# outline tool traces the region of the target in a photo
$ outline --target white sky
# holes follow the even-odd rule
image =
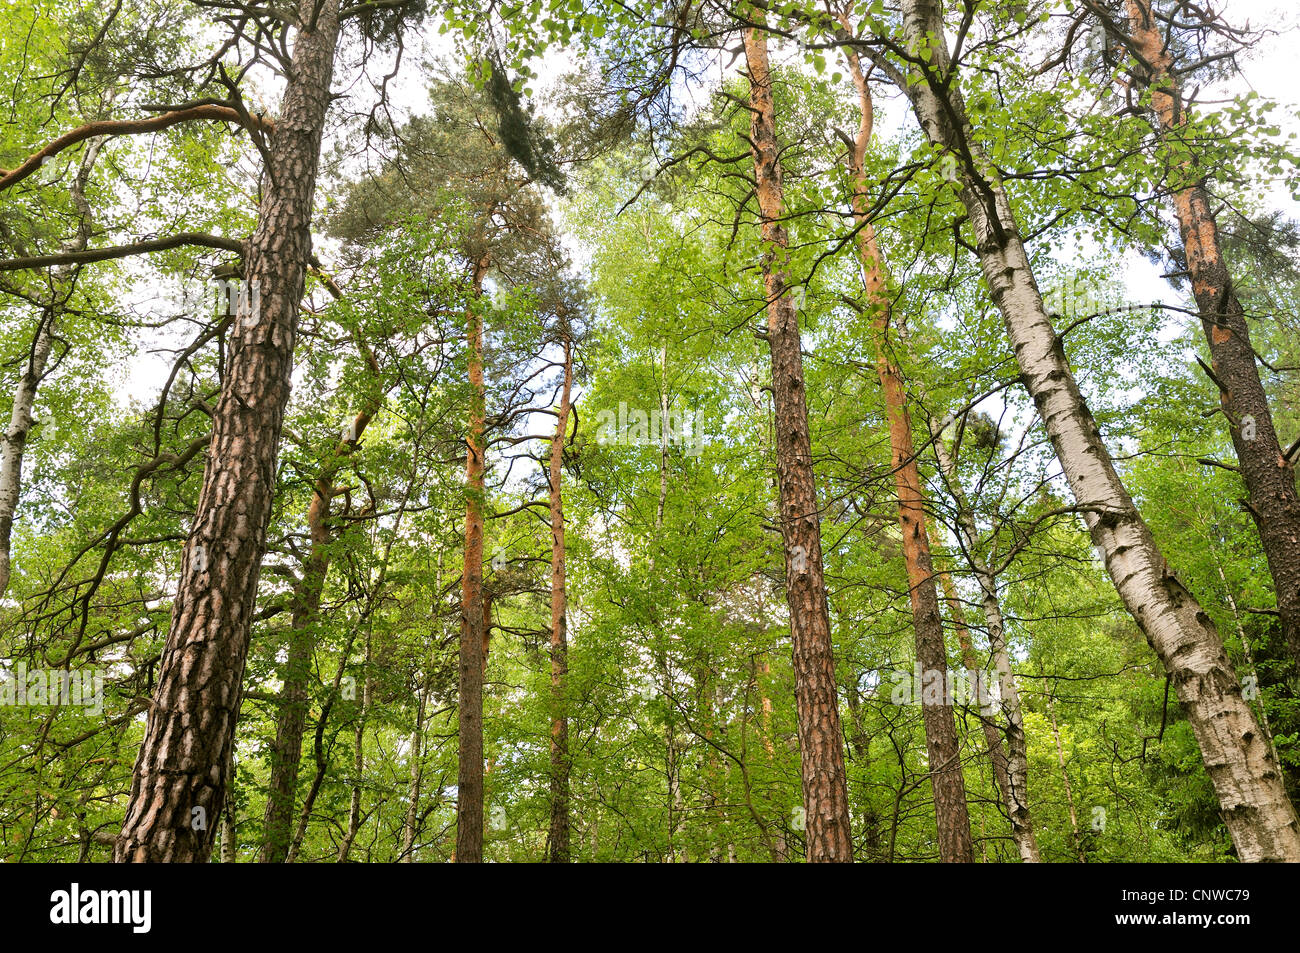
[[[1235,24],[1249,23],[1254,28],[1268,27],[1278,32],[1264,39],[1242,60],[1243,74],[1222,91],[1225,96],[1252,89],[1280,104],[1273,117],[1285,130],[1300,133],[1300,91],[1297,87],[1296,40],[1300,9],[1293,0],[1231,0],[1229,15]],[[113,372],[118,378],[116,389],[124,402],[132,398],[149,400],[159,391],[170,366],[169,354],[149,354],[143,348],[140,354]],[[1177,296],[1159,274],[1159,270],[1136,253],[1125,258],[1126,298],[1132,302],[1163,301],[1174,304]],[[398,114],[409,114],[423,110],[425,81],[418,67],[420,55],[409,49],[400,75],[390,86]],[[541,77],[534,85],[540,89],[573,66],[574,59],[563,50],[533,65]],[[882,135],[911,119],[897,98],[882,103],[878,120]],[[1265,205],[1282,210],[1293,217],[1300,217],[1300,207],[1280,185],[1262,197]],[[423,55],[443,58],[452,51],[450,37],[438,34],[435,27],[425,31]],[[367,92],[363,83],[356,83],[351,90],[362,101]],[[337,76],[335,86],[347,85],[349,77]],[[1211,0],[1215,9],[1226,6],[1224,0]],[[1219,98],[1220,90],[1203,94],[1208,98]],[[786,51],[782,59],[798,57],[793,51]],[[321,251],[328,258],[328,247]]]

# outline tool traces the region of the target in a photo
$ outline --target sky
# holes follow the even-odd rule
[[[1297,82],[1296,41],[1300,27],[1300,2],[1274,0],[1211,0],[1210,5],[1219,10],[1229,5],[1232,22],[1277,31],[1261,41],[1241,60],[1242,74],[1220,88],[1203,93],[1205,99],[1224,98],[1252,89],[1280,103],[1276,115],[1284,130],[1300,133],[1300,86]],[[150,401],[158,392],[170,369],[170,355],[144,349],[114,372],[118,378],[115,388],[122,405],[134,400]],[[450,37],[438,34],[435,28],[426,30],[421,49],[405,58],[403,71],[390,86],[398,113],[408,115],[424,110],[424,82],[416,65],[420,56],[445,57],[453,51]],[[1179,297],[1160,276],[1160,270],[1137,253],[1128,253],[1122,261],[1127,301],[1177,303]],[[543,91],[554,79],[572,68],[575,60],[567,51],[557,51],[534,66],[540,77],[534,85]],[[879,133],[886,135],[912,119],[898,98],[883,102],[878,121]],[[1264,204],[1300,219],[1300,206],[1281,185],[1262,197]],[[360,98],[365,97],[364,83],[354,83],[351,90]],[[777,57],[788,60],[797,59],[799,53],[788,50]],[[575,259],[581,261],[585,256],[575,247]],[[156,288],[148,293],[162,304]],[[740,69],[740,63],[733,62],[731,70]],[[264,95],[272,96],[271,86]]]

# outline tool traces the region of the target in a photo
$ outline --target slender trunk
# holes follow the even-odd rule
[[[425,718],[427,696],[429,687],[427,681],[418,692],[416,721],[411,734],[411,746],[407,813],[404,821],[400,862],[409,863],[414,862],[414,848],[419,817],[418,810],[422,784],[423,725]]]
[[[285,862],[294,863],[300,854],[316,798],[321,788],[329,766],[324,747],[324,733],[335,703],[339,697],[341,685],[347,665],[354,638],[354,634],[348,640],[340,656],[329,697],[325,702],[315,728],[313,746],[316,771],[303,802],[295,832]]]
[[[995,784],[1003,806],[1011,817],[1012,811],[1011,787],[1008,770],[1008,761],[1001,733],[991,715],[991,709],[985,705],[987,689],[983,673],[972,641],[959,594],[948,572],[940,571],[938,575],[943,595],[957,637],[963,664],[971,681],[977,714],[987,747]],[[1013,821],[1013,836],[1016,827]]]
[[[820,520],[812,464],[799,325],[786,274],[787,236],[781,220],[785,212],[766,32],[752,26],[745,30],[745,48],[751,92],[751,143],[766,252],[762,262],[767,298],[767,338],[771,354],[781,523],[786,559],[786,589],[790,615],[807,842],[808,862],[852,862],[852,842],[843,744],[820,537]]]
[[[27,441],[33,422],[33,413],[38,387],[46,372],[53,341],[58,333],[59,317],[71,288],[76,265],[55,270],[52,291],[42,311],[28,357],[14,392],[9,426],[0,436],[0,597],[7,591],[11,575],[11,539],[13,522],[21,492],[23,460]],[[70,188],[70,193],[80,215],[76,236],[62,246],[62,252],[74,252],[86,248],[92,226],[91,209],[84,193],[95,162],[104,142],[105,137],[96,137],[88,142]]]
[[[277,732],[270,756],[271,767],[264,821],[264,837],[259,862],[284,862],[290,846],[304,732],[308,711],[311,660],[315,650],[322,594],[330,566],[331,530],[329,520],[335,480],[344,460],[353,452],[380,404],[373,397],[356,417],[315,482],[307,517],[310,536],[310,545],[299,584],[295,587],[288,649],[277,713]],[[375,375],[379,367],[371,350],[363,345],[362,352]]]
[[[231,336],[223,391],[214,416],[214,430],[194,523],[184,551],[180,580],[148,725],[135,768],[131,794],[115,854],[116,861],[207,861],[217,825],[205,821],[220,814],[225,791],[227,766],[239,710],[251,622],[272,501],[279,438],[289,391],[299,310],[310,253],[312,203],[339,28],[339,0],[302,0],[288,81],[265,167],[259,222],[247,246],[246,273],[251,293],[243,295]]]
[[[1024,383],[1037,409],[1096,546],[1120,596],[1169,673],[1200,748],[1240,858],[1247,861],[1300,860],[1300,823],[1287,797],[1282,778],[1211,620],[1169,567],[1120,478],[1077,383],[1043,303],[1010,203],[996,171],[974,139],[947,49],[939,0],[903,0],[905,38],[911,48],[929,51],[921,80],[911,83],[899,76],[928,141],[948,155],[970,158],[957,166],[960,196],[968,214],[987,285],[1002,314]]]
[[[849,155],[853,207],[867,306],[873,320],[877,367],[886,409],[893,471],[898,499],[898,516],[911,605],[917,658],[926,676],[946,685],[948,662],[927,530],[920,479],[901,369],[893,356],[889,336],[891,305],[886,289],[885,269],[869,214],[870,204],[865,171],[865,158],[872,134],[873,110],[871,94],[856,54],[850,49],[846,53],[859,98],[860,129]],[[975,860],[952,700],[943,692],[937,700],[925,701],[930,693],[922,693],[922,710],[934,799],[940,858],[943,862],[969,863]]]
[[[371,706],[373,681],[370,676],[371,652],[372,645],[370,633],[368,631],[365,642],[365,664],[363,681],[362,702],[354,731],[354,741],[355,745],[353,771],[348,820],[345,836],[339,847],[337,858],[338,863],[347,863],[352,845],[360,828],[361,812],[362,780],[365,768],[364,745],[364,735],[367,716]]]
[[[565,697],[565,678],[567,674],[567,597],[565,575],[565,528],[562,491],[563,454],[567,431],[572,381],[572,344],[567,338],[564,342],[564,377],[555,432],[551,440],[549,469],[550,515],[552,542],[551,571],[551,689],[553,710],[550,747],[551,784],[550,799],[551,814],[547,858],[553,863],[568,863],[570,853],[570,828],[569,811],[570,791],[567,707]]]
[[[995,578],[984,560],[977,544],[978,533],[972,510],[957,473],[956,462],[942,438],[944,426],[932,420],[932,441],[941,472],[957,510],[960,546],[979,586],[992,660],[998,678],[999,704],[1006,722],[1007,751],[1004,796],[1018,849],[1023,862],[1041,862],[1028,801],[1028,757],[1021,702],[1007,646],[1004,621]]]
[[[1237,604],[1221,564],[1216,557],[1215,562],[1216,570],[1224,587],[1225,598],[1232,614],[1234,623],[1243,651],[1248,669],[1258,685],[1259,677],[1249,638],[1242,624]],[[1257,705],[1262,728],[1274,757],[1281,764],[1274,740],[1273,733],[1264,699],[1260,697]]]
[[[1047,704],[1052,732],[1058,757],[1058,764],[1061,772],[1071,826],[1072,836],[1072,842],[1081,863],[1087,863],[1087,855],[1083,848],[1079,829],[1077,812],[1067,771],[1063,747],[1054,708],[1054,700],[1049,691],[1047,695]]]
[[[468,378],[471,390],[467,434],[466,481],[466,510],[459,669],[458,719],[459,743],[456,862],[482,863],[484,811],[483,732],[483,688],[487,633],[483,580],[485,405],[483,358],[483,317],[479,299],[489,262],[486,255],[475,262],[472,281],[473,297],[467,315]]]
[[[1217,225],[1205,184],[1206,175],[1194,158],[1174,162],[1170,175],[1190,183],[1174,192],[1172,201],[1179,222],[1186,264],[1211,357],[1212,369],[1248,496],[1248,509],[1255,523],[1274,584],[1283,633],[1291,658],[1300,666],[1300,502],[1293,463],[1283,454],[1255,357],[1245,313],[1222,253]],[[1180,142],[1188,118],[1183,106],[1181,84],[1148,0],[1126,0],[1132,39],[1146,62],[1135,67],[1140,84],[1151,90],[1150,107],[1164,141],[1179,152],[1185,151]]]

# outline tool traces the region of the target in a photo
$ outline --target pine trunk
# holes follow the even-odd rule
[[[865,158],[874,126],[871,94],[856,54],[847,52],[850,69],[859,96],[860,129],[848,158],[853,186],[852,203],[865,289],[866,306],[872,317],[876,352],[876,365],[886,408],[893,473],[898,500],[898,517],[913,617],[916,657],[926,678],[947,684],[948,662],[915,450],[901,369],[893,357],[889,334],[892,304],[886,291],[885,270],[869,215],[870,203],[865,174]],[[922,712],[935,806],[940,861],[970,864],[974,854],[953,705],[946,692],[927,703],[928,693],[922,691]]]
[[[1255,523],[1273,582],[1283,632],[1290,657],[1300,665],[1300,503],[1293,464],[1283,454],[1257,364],[1244,309],[1237,295],[1220,246],[1219,233],[1202,174],[1189,159],[1169,170],[1175,178],[1194,181],[1173,193],[1173,203],[1180,227],[1186,264],[1211,357],[1211,364],[1249,501],[1248,508]],[[1164,141],[1176,147],[1186,124],[1181,85],[1147,0],[1126,0],[1133,41],[1147,63],[1137,68],[1143,82],[1151,91],[1150,106]]]
[[[548,859],[555,863],[568,863],[570,854],[570,773],[568,743],[568,721],[565,697],[565,678],[567,674],[567,596],[565,576],[565,525],[563,509],[562,482],[563,453],[567,432],[572,382],[572,345],[566,338],[564,345],[564,378],[555,432],[551,440],[549,470],[550,518],[552,541],[551,572],[551,619],[550,648],[552,704],[554,708],[551,730],[550,751],[551,782],[550,799],[551,816],[548,843]]]
[[[784,216],[781,169],[765,31],[751,27],[744,32],[751,94],[751,143],[766,252],[762,263],[767,299],[767,336],[771,354],[781,526],[786,558],[786,589],[790,615],[807,842],[808,862],[851,862],[853,858],[844,753],[820,537],[820,519],[813,473],[798,318],[789,290],[786,263],[788,240],[780,219]]]
[[[485,257],[475,262],[472,281],[473,298],[467,316],[468,379],[470,386],[470,407],[467,430],[466,483],[466,509],[459,665],[458,723],[459,737],[456,862],[481,863],[484,828],[483,690],[487,632],[483,581],[485,454],[485,403],[483,357],[483,320],[479,300],[489,260]]]
[[[230,335],[228,361],[195,520],[187,543],[154,700],[137,763],[123,827],[115,849],[116,861],[206,862],[225,794],[227,767],[239,711],[251,623],[272,502],[279,438],[290,387],[298,316],[310,254],[312,205],[339,30],[339,0],[303,0],[281,112],[271,137],[258,224],[247,246],[246,277],[255,294],[244,295]]]

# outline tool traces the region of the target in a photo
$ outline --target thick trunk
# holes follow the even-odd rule
[[[562,491],[562,468],[572,383],[572,346],[567,339],[564,343],[564,378],[555,433],[551,441],[549,470],[550,516],[552,543],[551,572],[551,631],[550,635],[551,687],[553,711],[550,746],[551,785],[550,794],[551,817],[548,844],[548,860],[557,863],[568,863],[570,853],[570,826],[569,813],[570,791],[568,736],[568,721],[565,698],[565,678],[567,674],[567,595],[565,579],[565,528]]]
[[[472,282],[473,301],[467,315],[468,378],[471,390],[467,432],[466,487],[466,510],[459,663],[458,727],[459,739],[456,862],[482,862],[484,796],[482,696],[486,655],[486,616],[483,583],[484,489],[485,485],[484,446],[485,405],[483,359],[483,318],[478,300],[489,262],[485,256],[475,263]]]
[[[310,225],[317,168],[338,35],[339,0],[303,0],[281,114],[271,138],[258,224],[248,244],[246,275],[253,292],[244,296],[231,332],[226,373],[196,515],[186,547],[155,697],[134,775],[130,799],[114,855],[117,861],[207,861],[225,792],[226,771],[239,709],[250,629],[273,494],[278,443],[289,392],[298,315],[310,253]]]
[[[893,357],[889,337],[892,304],[886,291],[885,270],[869,215],[870,204],[865,171],[865,157],[872,133],[873,113],[871,94],[856,54],[847,51],[850,70],[859,95],[860,129],[849,155],[853,209],[865,289],[866,306],[873,317],[877,371],[881,384],[888,424],[892,467],[898,499],[898,516],[912,612],[917,660],[926,676],[946,685],[948,664],[916,456],[901,369]],[[927,703],[923,692],[922,711],[935,806],[940,861],[973,863],[973,846],[952,699],[943,696]]]
[[[1249,500],[1248,508],[1255,523],[1273,581],[1284,635],[1290,656],[1300,665],[1300,503],[1293,464],[1284,456],[1256,362],[1245,314],[1221,251],[1217,224],[1201,172],[1194,160],[1184,160],[1169,170],[1176,179],[1191,182],[1173,193],[1173,203],[1180,226],[1186,262],[1211,357],[1211,364]],[[1183,109],[1181,85],[1148,0],[1126,0],[1132,39],[1147,64],[1136,67],[1141,82],[1151,90],[1150,104],[1163,140],[1176,148],[1188,119]]]
[[[982,608],[988,635],[991,657],[998,677],[999,702],[1006,724],[1007,749],[1006,762],[1006,783],[1003,793],[1022,862],[1041,862],[1028,801],[1028,757],[1021,702],[1007,646],[1004,621],[995,578],[981,555],[977,543],[977,529],[972,510],[957,473],[956,462],[943,441],[943,427],[937,422],[932,422],[932,438],[940,469],[957,510],[960,546],[980,588]]]
[[[947,154],[971,159],[958,165],[960,196],[968,212],[987,286],[1003,317],[1025,386],[1033,400],[1097,548],[1123,602],[1169,672],[1219,798],[1223,816],[1242,860],[1300,860],[1300,823],[1286,795],[1283,780],[1211,620],[1170,569],[1121,480],[1082,395],[1043,303],[1007,196],[995,171],[974,140],[944,38],[940,4],[935,0],[904,0],[904,29],[909,48],[929,51],[923,79],[904,85],[927,139]]]
[[[45,374],[64,300],[71,289],[76,265],[55,270],[52,291],[42,311],[28,357],[14,392],[9,425],[0,437],[0,597],[7,591],[11,575],[11,540],[13,521],[21,493],[23,460],[28,436],[33,423],[33,415],[38,387]],[[60,249],[65,252],[80,251],[86,247],[92,226],[91,211],[85,192],[91,171],[104,142],[104,137],[97,137],[88,142],[69,191],[80,214],[77,234]]]
[[[745,47],[751,91],[751,143],[766,252],[762,263],[767,297],[767,336],[771,354],[781,526],[786,558],[786,591],[790,615],[807,842],[807,859],[811,862],[852,862],[852,843],[843,744],[820,541],[820,520],[813,473],[798,318],[789,290],[785,259],[788,242],[781,220],[784,215],[781,171],[766,36],[760,28],[746,28]]]

